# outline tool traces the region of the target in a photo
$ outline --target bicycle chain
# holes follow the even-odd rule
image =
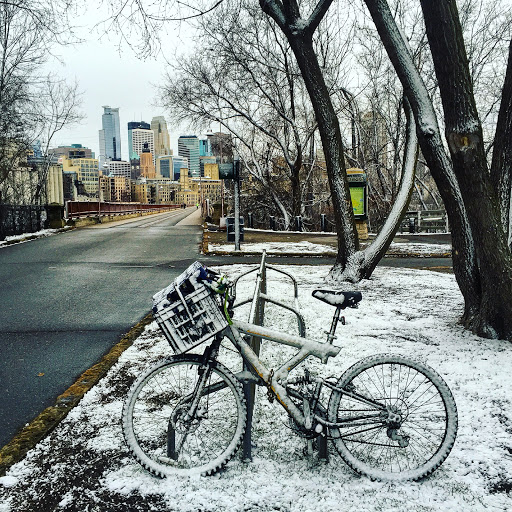
[[[274,370],[272,368],[269,373],[269,380],[267,383],[267,398],[270,403],[273,403],[275,398],[271,385],[274,374]]]

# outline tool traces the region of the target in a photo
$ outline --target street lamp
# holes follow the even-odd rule
[[[234,213],[235,217],[234,221],[235,237],[235,251],[240,251],[240,183],[239,179],[240,159],[238,152],[235,150],[233,150],[234,168],[234,207],[235,211]]]

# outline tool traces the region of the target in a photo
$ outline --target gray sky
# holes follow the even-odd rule
[[[151,122],[152,117],[162,115],[167,119],[171,141],[171,145],[177,154],[177,138],[187,130],[172,126],[165,110],[157,105],[157,92],[154,86],[163,84],[163,75],[167,66],[165,59],[172,63],[177,50],[184,51],[190,43],[183,37],[184,28],[175,27],[165,39],[162,55],[144,60],[138,59],[132,50],[125,45],[119,53],[116,45],[119,38],[114,34],[100,37],[101,30],[93,29],[94,25],[105,18],[106,12],[99,9],[92,3],[89,8],[90,12],[78,17],[78,23],[83,26],[78,33],[86,41],[79,45],[55,49],[64,63],[53,60],[49,63],[53,72],[70,82],[77,81],[83,99],[82,110],[85,115],[82,124],[69,127],[57,133],[51,145],[53,147],[78,143],[90,148],[99,156],[99,139],[98,132],[101,127],[102,106],[120,107],[121,149],[123,159],[128,158],[127,125],[129,121],[141,121]]]

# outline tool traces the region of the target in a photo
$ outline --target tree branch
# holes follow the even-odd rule
[[[334,0],[320,0],[311,14],[307,22],[307,28],[308,32],[312,35],[316,30],[327,12],[333,1]]]

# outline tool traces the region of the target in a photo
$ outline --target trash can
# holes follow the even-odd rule
[[[226,217],[227,239],[228,242],[235,242],[235,217]],[[239,220],[240,226],[240,239],[239,237],[240,242],[244,242],[244,218],[240,216]]]

